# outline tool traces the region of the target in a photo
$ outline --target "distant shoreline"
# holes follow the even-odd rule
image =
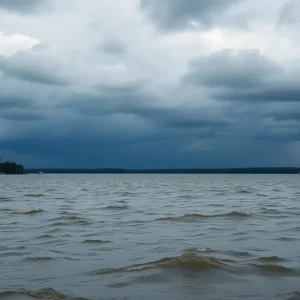
[[[217,168],[213,169],[208,168],[182,169],[129,169],[107,168],[94,168],[96,169],[88,168],[56,168],[34,169],[25,169],[25,174],[33,174],[38,173],[41,171],[45,174],[299,174],[300,168],[294,167],[254,167],[252,168]]]

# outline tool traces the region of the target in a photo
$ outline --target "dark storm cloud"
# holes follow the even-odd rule
[[[0,56],[0,69],[5,76],[15,77],[16,78],[30,82],[35,82],[47,85],[67,85],[67,80],[59,75],[59,70],[60,66],[56,65],[42,57],[35,57],[33,52],[22,52],[14,55],[6,57]]]
[[[294,121],[299,122],[299,126],[300,124],[300,101],[297,103],[292,103],[294,102],[288,103],[284,103],[281,105],[275,105],[268,107],[263,115],[266,118],[271,118],[275,121]],[[300,127],[299,130],[300,132]]]
[[[22,97],[22,95],[13,95],[5,93],[0,92],[0,109],[2,110],[16,107],[21,108],[32,108],[33,106],[32,99],[29,98],[25,96]],[[1,88],[1,82],[0,84],[0,90]]]
[[[239,89],[257,87],[263,85],[266,77],[273,75],[281,71],[281,68],[274,62],[261,55],[258,50],[250,50],[234,51],[230,49],[228,49],[217,52],[201,57],[190,60],[188,65],[189,69],[187,74],[182,77],[182,81],[188,84],[210,87],[221,87]]]
[[[180,83],[184,85],[209,88],[215,99],[227,101],[254,102],[300,102],[300,88],[297,83],[291,84],[293,82],[286,82],[283,77],[284,70],[278,63],[263,56],[256,50],[244,50],[240,51],[226,50],[213,53],[209,55],[190,60],[187,73],[182,76]]]
[[[289,142],[300,141],[300,130],[299,126],[296,128],[291,128],[290,126],[286,128],[281,128],[281,130],[275,131],[271,131],[264,133],[259,133],[259,132],[254,136],[251,138],[256,142],[255,140],[269,141],[282,142]]]
[[[169,127],[178,128],[188,129],[192,129],[206,127],[220,127],[227,126],[232,123],[224,120],[207,120],[199,118],[199,120],[184,119],[180,119],[180,117],[177,118],[173,120],[163,121],[162,122],[163,124]]]
[[[216,96],[218,100],[230,101],[251,102],[261,103],[268,102],[284,102],[288,103],[293,102],[295,103],[300,102],[300,87],[286,87],[283,82],[282,86],[276,86],[276,85],[269,87],[263,87],[257,90],[248,90],[236,91],[232,90],[227,92],[220,93]]]
[[[140,0],[140,4],[142,9],[148,17],[158,25],[162,30],[173,30],[182,29],[190,27],[190,22],[194,21],[200,24],[200,27],[206,28],[210,27],[216,23],[220,23],[221,16],[228,8],[237,3],[241,0],[209,0],[211,1],[203,0],[191,0],[187,1],[183,0]]]
[[[86,117],[100,117],[111,116],[117,114],[122,114],[143,119],[149,122],[159,128],[164,129],[175,129],[177,130],[184,129],[188,130],[206,128],[216,128],[225,127],[231,125],[232,121],[225,116],[221,116],[210,110],[203,110],[185,107],[181,107],[177,108],[158,105],[159,101],[155,96],[146,93],[136,86],[132,86],[126,88],[104,89],[100,92],[87,94],[73,94],[67,97],[70,98],[59,105],[63,108],[70,108],[75,111]]]
[[[274,120],[279,121],[293,120],[294,121],[300,122],[300,111],[297,111],[293,112],[287,112],[277,113],[273,116]],[[299,129],[300,131],[300,128]]]
[[[24,121],[28,122],[44,120],[47,118],[45,114],[41,112],[33,110],[17,109],[9,109],[5,110],[1,110],[0,113],[0,118],[10,120],[22,122]]]
[[[31,13],[42,7],[44,5],[45,5],[48,0],[0,0],[0,9],[3,9],[23,13]]]

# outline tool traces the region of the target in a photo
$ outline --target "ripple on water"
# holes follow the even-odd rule
[[[85,240],[81,243],[92,244],[100,244],[111,243],[110,241],[102,240],[86,239],[88,240]]]
[[[252,264],[250,265],[258,269],[263,272],[268,273],[273,273],[285,275],[286,274],[294,275],[298,275],[300,274],[299,270],[291,268],[289,268],[285,266],[277,264]]]
[[[281,237],[274,240],[278,240],[284,242],[293,242],[299,240],[297,238],[287,237]]]
[[[84,298],[66,295],[51,288],[45,288],[47,289],[35,290],[30,290],[22,289],[14,291],[10,291],[2,292],[0,294],[0,299],[18,299],[19,296],[28,296],[29,300],[30,298],[41,299],[47,299],[52,300],[56,299],[77,300],[89,300],[85,298]],[[24,299],[25,298],[20,298],[20,299]]]
[[[64,226],[81,225],[87,225],[91,224],[90,221],[85,220],[81,219],[80,220],[68,221],[63,221],[55,222],[52,224],[50,225],[55,226]]]
[[[288,260],[281,258],[277,256],[267,256],[265,257],[260,257],[256,260],[263,262],[279,262],[288,261]]]
[[[35,209],[31,209],[20,212],[16,212],[16,214],[25,214],[23,215],[31,214],[35,214],[43,212],[43,210],[41,209],[37,209],[33,208]]]
[[[178,217],[167,217],[156,219],[158,221],[183,221],[193,219],[204,219],[208,218],[225,217],[249,217],[250,215],[250,213],[239,211],[233,211],[229,213],[214,214],[210,215],[208,215],[195,213],[191,214],[186,214],[182,216]]]
[[[35,262],[40,261],[50,261],[55,259],[51,257],[46,257],[46,256],[44,257],[26,257],[26,259],[24,260],[29,261]]]
[[[104,208],[104,209],[109,210],[122,210],[131,208],[127,205],[119,205],[115,204],[117,205],[109,205],[105,207]]]
[[[44,234],[37,237],[39,239],[46,239],[53,238],[53,235],[49,234]]]
[[[12,198],[6,197],[0,197],[0,201],[5,202],[7,202],[12,200]]]
[[[27,197],[31,197],[38,198],[46,196],[45,195],[41,193],[36,193],[38,194],[31,193],[33,194],[26,194],[23,196]]]
[[[287,295],[283,295],[286,296],[285,300],[300,300],[300,291],[296,291],[296,292],[291,293]],[[280,296],[282,296],[281,294]]]

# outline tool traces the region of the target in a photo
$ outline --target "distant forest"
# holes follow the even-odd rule
[[[24,166],[20,164],[14,163],[16,162],[11,162],[7,161],[2,163],[0,158],[0,174],[24,174]]]
[[[84,169],[75,168],[65,169],[54,168],[50,169],[26,169],[25,172],[28,173],[37,173],[41,171],[44,173],[53,174],[299,174],[300,168],[292,167],[283,167],[263,168],[257,167],[259,168],[233,168],[211,169],[148,169],[132,170],[128,169],[108,168]]]

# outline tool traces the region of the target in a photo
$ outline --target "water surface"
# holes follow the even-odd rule
[[[46,175],[0,176],[0,299],[141,299],[145,300],[162,299],[300,299],[300,176],[293,175]]]

